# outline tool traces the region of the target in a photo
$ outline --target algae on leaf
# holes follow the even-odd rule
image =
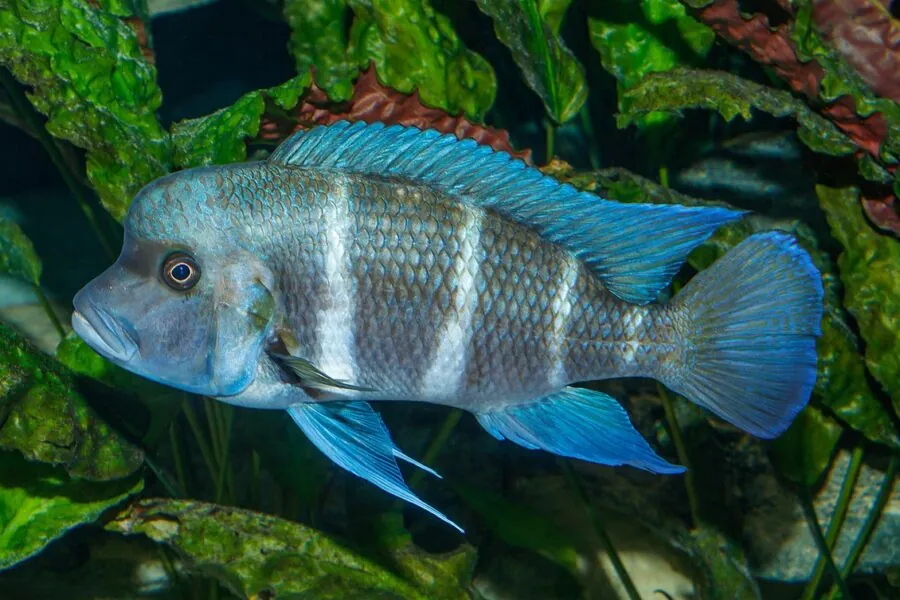
[[[643,115],[653,111],[664,111],[676,113],[689,108],[703,108],[715,110],[728,122],[738,115],[749,121],[752,116],[751,109],[756,109],[777,117],[791,116],[799,124],[798,137],[814,151],[834,155],[844,155],[852,153],[856,147],[832,122],[814,112],[803,102],[787,92],[775,89],[723,72],[679,68],[665,73],[651,73],[623,94],[622,111],[617,120],[618,127],[624,128]]]
[[[72,376],[21,338],[5,325],[0,322],[0,449],[17,450],[29,459],[64,466],[71,476],[98,481],[117,479],[130,475],[142,464],[142,452],[126,441],[99,418],[75,388]]]
[[[801,412],[796,419],[783,435],[773,441],[770,446],[773,465],[784,478],[809,489],[816,484],[828,469],[842,433],[842,428],[836,421],[811,405]]]
[[[138,18],[127,2],[100,3],[89,0],[46,0],[39,2],[4,0],[4,10],[0,11],[0,64],[10,69],[18,80],[32,88],[29,98],[37,109],[48,117],[46,128],[52,134],[87,150],[87,173],[105,208],[118,220],[122,220],[133,196],[146,183],[168,172],[171,148],[168,134],[160,125],[155,114],[162,101],[155,70],[143,55],[138,35],[126,21]]]
[[[0,275],[7,275],[34,285],[39,285],[42,268],[41,262],[35,251],[32,243],[16,223],[0,216]]]
[[[16,452],[0,450],[0,572],[32,556],[74,527],[93,522],[108,508],[141,491],[144,482],[139,478],[131,478],[119,481],[101,483],[71,479],[62,468],[30,462]]]
[[[865,360],[869,371],[891,397],[895,411],[900,415],[900,278],[896,267],[900,264],[900,240],[888,235],[879,233],[868,224],[859,201],[859,191],[855,188],[833,188],[820,185],[815,188],[821,205],[826,214],[832,233],[845,249],[838,261],[840,278],[844,285],[844,303],[855,319],[865,343]]]
[[[496,81],[492,67],[483,57],[467,49],[457,35],[449,18],[435,11],[428,0],[349,0],[355,16],[350,32],[349,55],[358,67],[365,68],[374,60],[379,80],[387,86],[406,93],[417,89],[422,100],[427,105],[442,109],[451,114],[465,113],[471,119],[481,121],[494,102],[496,94]]]
[[[435,597],[428,591],[423,591],[395,574],[352,552],[326,535],[301,524],[246,510],[190,501],[153,499],[142,501],[130,507],[106,528],[125,534],[142,534],[168,545],[184,558],[190,570],[215,578],[241,599],[269,593],[273,597],[313,597],[319,599],[339,599],[364,595],[372,598],[423,599]],[[465,598],[469,595],[455,582],[448,578],[434,587],[441,590],[440,598]]]
[[[526,81],[543,102],[549,117],[557,124],[563,124],[576,115],[586,100],[588,89],[583,68],[565,44],[560,34],[562,22],[571,0],[521,0],[514,2],[503,0],[476,0],[479,8],[493,19],[495,34],[510,50],[515,61],[522,71]]]

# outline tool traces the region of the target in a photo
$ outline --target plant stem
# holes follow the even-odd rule
[[[592,169],[596,170],[600,168],[600,156],[595,143],[594,130],[589,108],[589,103],[586,102],[579,111],[582,127],[590,141],[588,151],[590,164]]]
[[[630,600],[642,600],[630,576],[624,566],[611,540],[608,535],[598,514],[594,510],[569,459],[560,459],[567,478],[579,497],[595,529],[597,535]]]
[[[49,134],[34,108],[33,108],[16,80],[6,68],[0,66],[0,84],[5,89],[14,109],[33,131],[56,167],[67,186],[79,205],[105,252],[110,260],[115,260],[116,256],[99,223],[93,209],[88,202],[83,192],[82,187],[65,162],[54,140]]]
[[[892,494],[897,474],[898,466],[900,466],[900,456],[896,453],[891,456],[888,468],[874,503],[859,534],[856,539],[841,570],[841,574],[844,579],[849,578],[855,569],[858,562]],[[850,598],[845,588],[837,588],[833,586],[827,596],[827,600],[833,600],[838,592],[845,594],[844,599]]]
[[[33,287],[34,292],[48,318],[58,333],[61,339],[65,339],[66,332],[61,322],[53,309],[51,304],[38,284],[34,284]]]
[[[210,436],[213,457],[217,460],[214,464],[218,465],[218,458],[222,455],[221,446],[221,441],[219,436],[220,430],[215,412],[216,410],[214,401],[205,396],[203,400],[208,429]],[[215,479],[215,471],[212,474]]]
[[[447,416],[437,432],[433,437],[422,458],[421,462],[426,465],[431,466],[439,454],[462,415],[462,411],[457,409],[452,409]],[[417,470],[409,477],[409,487],[414,488],[420,483],[424,476],[425,471]]]
[[[261,457],[255,449],[251,453],[251,477],[249,495],[250,508],[259,509],[259,504],[261,496]]]
[[[169,437],[175,465],[176,475],[184,496],[187,496],[188,492],[186,481],[186,473],[184,468],[184,464],[181,445],[179,441],[179,437],[177,427],[177,418],[172,420],[169,429]]]
[[[550,121],[545,121],[546,158],[545,162],[550,163],[554,157],[556,130],[556,125]]]
[[[853,451],[848,469],[842,484],[838,500],[831,518],[826,536],[826,541],[829,551],[833,551],[835,547],[848,510],[853,491],[861,471],[864,454],[863,444],[857,444]],[[820,554],[816,562],[813,576],[803,593],[801,600],[813,600],[821,582],[825,567],[824,557]]]
[[[216,471],[215,466],[214,459],[208,443],[199,424],[196,414],[190,402],[190,398],[185,393],[185,398],[183,404],[183,411],[191,429],[210,474],[214,480]]]
[[[666,419],[679,461],[687,470],[684,474],[684,482],[693,528],[698,527],[702,521],[701,516],[698,496],[696,490],[696,483],[688,454],[677,419],[672,398],[662,386],[657,384],[658,392],[663,404]]]
[[[222,446],[222,453],[219,458],[219,468],[216,479],[215,484],[216,493],[215,500],[217,504],[222,502],[224,492],[226,476],[226,471],[229,464],[228,457],[231,432],[233,421],[233,413],[224,406],[220,406],[216,411],[219,412],[220,424],[223,429],[220,432],[220,438]],[[233,493],[229,503],[234,504]]]
[[[818,550],[835,583],[839,588],[844,599],[846,600],[852,598],[849,594],[844,580],[834,562],[830,549],[824,536],[816,514],[807,488],[802,488],[798,494],[802,508],[812,535],[816,544]]]

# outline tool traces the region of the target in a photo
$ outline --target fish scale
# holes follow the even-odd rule
[[[650,377],[747,432],[767,439],[783,432],[809,399],[816,373],[815,345],[822,313],[822,279],[806,254],[787,233],[765,232],[752,235],[684,285],[669,303],[657,301],[690,252],[721,226],[741,218],[742,212],[722,208],[615,203],[562,184],[504,153],[450,135],[404,127],[342,122],[299,133],[284,143],[265,162],[199,168],[172,174],[148,185],[137,195],[126,218],[123,251],[116,263],[76,295],[72,326],[93,348],[120,366],[156,381],[242,407],[284,409],[311,441],[338,465],[459,528],[405,485],[397,459],[425,468],[398,448],[369,401],[406,400],[444,404],[468,410],[489,434],[522,446],[611,466],[628,465],[660,474],[684,471],[660,457],[635,429],[623,407],[611,396],[572,383],[615,377]]]

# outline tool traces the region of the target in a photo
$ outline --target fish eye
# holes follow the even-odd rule
[[[181,252],[177,252],[168,256],[162,265],[161,276],[164,282],[172,289],[178,291],[185,291],[190,289],[196,285],[200,278],[201,274],[200,268],[196,261],[190,256]]]

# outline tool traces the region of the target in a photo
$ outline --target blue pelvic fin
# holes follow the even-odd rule
[[[659,457],[632,425],[626,412],[618,402],[609,395],[588,389],[567,387],[557,393],[528,403],[476,414],[478,422],[497,439],[507,439],[529,449],[541,449],[560,455],[612,466],[629,465],[656,473],[682,473],[685,468],[670,463]]]
[[[823,313],[823,291],[821,277],[808,255],[790,235],[773,231],[750,236],[707,269],[695,276],[673,300],[673,305],[684,311],[692,336],[686,342],[695,352],[691,367],[680,372],[672,370],[662,380],[667,386],[736,426],[758,437],[771,438],[783,432],[807,403],[816,379],[816,339],[821,333],[820,324]]]
[[[596,272],[610,291],[628,301],[643,304],[653,301],[673,277],[692,249],[708,238],[719,226],[742,217],[742,212],[720,208],[610,202],[560,182],[504,152],[433,130],[345,121],[294,134],[269,157],[269,162],[292,166],[342,170],[347,172],[394,178],[427,185],[479,207],[488,208],[529,227],[548,240],[566,248]]]
[[[365,402],[298,403],[288,408],[287,412],[315,446],[339,466],[403,500],[422,508],[463,533],[461,528],[440,512],[417,497],[404,481],[396,460],[400,458],[436,475],[433,470],[410,458],[396,447],[379,415]]]

